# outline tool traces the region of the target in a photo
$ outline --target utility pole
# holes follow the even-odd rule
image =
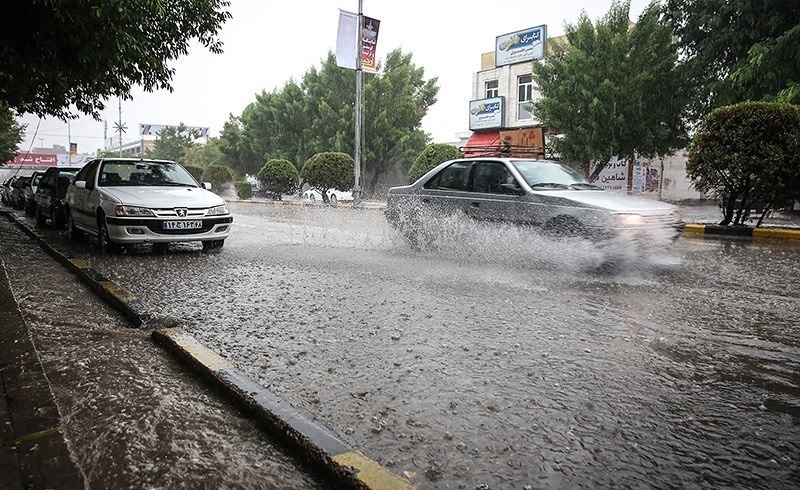
[[[72,161],[72,157],[71,150],[72,145],[71,140],[71,122],[68,121],[68,144],[67,146],[69,162],[71,165]]]
[[[123,128],[121,116],[121,95],[118,99],[118,116],[119,120],[118,124],[119,136],[119,157],[122,157],[122,138]]]
[[[361,137],[362,111],[361,96],[363,80],[362,60],[363,38],[363,0],[359,0],[358,5],[357,40],[356,65],[356,84],[355,107],[355,137],[354,160],[355,162],[353,196],[356,201],[360,201],[361,195],[360,179],[361,167]]]

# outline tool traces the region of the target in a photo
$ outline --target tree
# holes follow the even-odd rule
[[[215,138],[210,138],[205,144],[193,144],[185,148],[181,162],[185,165],[191,165],[203,168],[213,164],[223,164],[224,157],[221,151],[219,139]]]
[[[0,98],[19,113],[33,113],[43,117],[49,115],[66,119],[74,116],[69,108],[74,104],[78,111],[98,118],[107,98],[120,96],[129,98],[132,85],[140,85],[147,91],[158,89],[173,90],[170,83],[174,72],[169,63],[187,53],[190,43],[195,40],[214,53],[220,53],[222,44],[216,37],[230,13],[224,10],[229,4],[228,0],[176,0],[168,2],[114,2],[95,0],[4,0],[0,9]]]
[[[319,190],[325,203],[329,201],[327,191],[334,188],[339,189],[348,189],[354,178],[354,160],[350,155],[339,152],[323,152],[313,155],[304,165],[300,174],[301,179],[305,182]]]
[[[564,158],[578,161],[599,160],[591,179],[595,179],[612,156],[624,158],[663,156],[686,144],[686,127],[684,116],[686,93],[677,65],[677,48],[672,39],[671,29],[660,21],[658,4],[654,2],[647,7],[634,26],[629,19],[630,1],[613,3],[605,17],[593,25],[584,12],[576,25],[566,25],[566,42],[553,43],[553,52],[541,63],[533,62],[533,77],[542,97],[533,104],[534,115],[548,126],[562,133],[563,137],[550,139],[555,149]]]
[[[242,124],[240,118],[230,114],[228,121],[225,122],[219,136],[218,144],[222,157],[221,163],[236,171],[241,175],[253,175],[258,171],[257,162],[262,159],[256,159],[252,152],[245,146],[242,131]]]
[[[17,152],[19,143],[22,141],[25,127],[17,122],[14,113],[0,100],[0,164],[13,160]]]
[[[742,225],[755,201],[764,201],[768,206],[788,202],[800,198],[800,106],[781,103],[747,102],[716,109],[700,125],[691,145],[686,172],[698,190],[709,193],[718,199],[724,215],[721,225]]]
[[[204,169],[202,175],[202,181],[211,183],[211,188],[217,192],[225,189],[228,184],[232,182],[234,178],[233,173],[230,168],[219,165],[210,165]]]
[[[155,141],[153,150],[148,150],[146,153],[149,158],[169,160],[174,161],[179,163],[183,163],[185,152],[194,146],[194,141],[198,136],[195,130],[188,130],[182,122],[178,127],[173,126],[167,127],[160,131]]]
[[[800,3],[783,0],[763,0],[755,3],[750,0],[667,0],[664,9],[665,16],[679,41],[684,77],[691,84],[692,94],[689,113],[691,121],[698,122],[714,108],[749,100],[778,100],[797,103],[800,99],[800,65],[797,61],[797,46],[800,41]]]
[[[430,144],[417,156],[408,173],[409,182],[414,182],[436,166],[446,161],[459,158],[463,156],[460,150],[453,146],[446,144]]]
[[[271,159],[265,163],[263,167],[258,171],[257,177],[264,187],[265,191],[280,194],[292,194],[297,191],[299,178],[299,174],[293,163],[285,159]]]
[[[301,83],[290,81],[280,90],[262,93],[242,112],[239,148],[242,153],[259,157],[283,158],[301,163],[316,153],[331,151],[351,153],[354,146],[355,73],[351,70],[336,67],[334,54],[330,53],[319,68],[312,67],[305,74]],[[424,70],[413,65],[411,55],[396,49],[390,53],[377,75],[365,74],[363,105],[364,123],[362,128],[364,139],[363,164],[364,174],[370,176],[367,192],[372,192],[380,179],[395,169],[405,174],[412,162],[428,141],[428,137],[421,129],[421,120],[435,101],[438,90],[436,79],[424,80]],[[232,125],[230,133],[235,136],[237,132]]]

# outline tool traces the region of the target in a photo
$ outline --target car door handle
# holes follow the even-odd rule
[[[478,202],[472,202],[471,204],[470,202],[470,207],[473,208],[478,208],[480,207],[480,203]]]

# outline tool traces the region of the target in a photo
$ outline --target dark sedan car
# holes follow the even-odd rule
[[[9,199],[11,206],[15,209],[24,209],[25,205],[25,188],[30,181],[31,177],[29,176],[20,176],[11,183],[11,190]]]
[[[578,173],[556,161],[507,158],[470,158],[444,162],[410,185],[389,189],[385,214],[389,222],[404,233],[414,246],[421,244],[437,234],[436,223],[441,216],[466,216],[478,221],[491,221],[533,226],[550,235],[569,236],[604,240],[620,236],[633,237],[637,242],[653,246],[669,243],[678,235],[680,220],[675,206],[652,199],[632,197],[609,192],[589,183]]]
[[[34,213],[36,217],[37,224],[44,225],[49,218],[54,228],[63,228],[66,222],[65,196],[68,187],[81,167],[51,167],[46,170],[42,176],[34,196]]]

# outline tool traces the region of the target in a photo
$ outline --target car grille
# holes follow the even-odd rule
[[[151,208],[151,210],[157,217],[162,218],[179,218],[177,213],[176,208]],[[188,219],[193,218],[195,219],[204,217],[207,211],[207,208],[187,208],[187,215],[179,217]]]

